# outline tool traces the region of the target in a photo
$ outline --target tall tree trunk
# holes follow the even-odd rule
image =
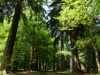
[[[20,17],[21,10],[22,8],[21,3],[19,3],[16,5],[15,12],[12,23],[9,35],[7,41],[5,49],[3,56],[2,67],[3,71],[5,68],[5,70],[9,70],[10,68],[10,64],[13,51],[13,49],[15,41],[17,29]]]
[[[56,45],[53,46],[54,51],[53,56],[53,70],[56,71],[56,55],[55,57],[57,50],[56,49]]]
[[[55,70],[56,66],[55,67],[56,57],[55,57],[55,54],[53,55],[53,70],[56,71],[56,69]],[[55,52],[54,52],[55,53]]]
[[[58,59],[58,57],[56,62],[57,70],[58,72],[60,69],[59,65],[58,61],[59,63]]]
[[[36,56],[35,60],[36,58],[36,62],[34,64],[34,70],[37,71],[38,71],[38,58]]]
[[[39,71],[41,71],[41,61],[39,61]]]
[[[75,31],[73,30],[71,30],[70,33],[71,46],[72,50],[71,49],[72,55],[72,70],[74,74],[74,75],[78,74],[76,73],[79,72],[80,68],[79,57],[78,56],[78,52],[77,48],[74,48],[77,40],[77,36],[75,36]]]
[[[93,42],[92,44],[94,49],[95,55],[96,64],[98,69],[98,73],[100,73],[100,66],[98,53],[96,43]]]
[[[27,64],[27,55],[25,53],[24,58],[24,71],[28,70],[27,67],[28,69]]]
[[[64,54],[61,54],[61,71],[64,71],[66,68],[65,63],[65,59]],[[61,31],[61,51],[64,51],[64,34],[63,36],[64,32],[65,31]]]
[[[33,53],[33,47],[31,45],[30,55],[29,64],[28,68],[30,72],[32,69],[32,65]]]
[[[99,59],[97,46],[96,42],[95,31],[94,29],[95,21],[93,18],[92,30],[91,28],[93,40],[92,44],[94,49],[95,55],[96,64],[98,69],[99,74],[100,72],[100,66]]]

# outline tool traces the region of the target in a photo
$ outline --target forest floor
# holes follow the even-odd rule
[[[71,72],[65,72],[67,71],[63,72],[53,72],[53,71],[41,72],[34,71],[33,73],[33,71],[31,72],[25,71],[27,72],[18,72],[15,74],[13,75],[72,75]]]
[[[25,72],[18,72],[14,74],[8,74],[11,75],[74,75],[70,72],[35,72],[37,71],[33,72],[29,72],[27,71]],[[80,73],[76,75],[100,75],[100,74],[91,74],[93,73],[89,74],[84,74],[86,73],[82,74],[84,73]]]
[[[43,72],[37,71],[23,71],[15,72],[9,71],[9,74],[4,74],[6,72],[4,71],[3,71],[3,75],[96,75],[100,75],[100,74],[96,74],[96,72],[86,73],[84,73],[72,74],[72,71],[70,70],[66,70],[68,71],[55,71],[57,72],[52,71],[48,71],[44,72],[43,70]],[[0,75],[1,75],[1,74],[0,73]]]

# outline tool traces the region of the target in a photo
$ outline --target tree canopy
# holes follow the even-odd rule
[[[100,39],[99,41],[100,35],[100,31],[99,33],[100,27],[100,11],[99,9],[100,5],[100,1],[98,0],[49,0],[1,0],[0,7],[0,61],[1,67],[0,65],[0,70],[4,70],[8,73],[11,71],[27,70],[32,71],[30,70],[37,71],[48,71],[53,69],[53,71],[66,71],[66,69],[70,69],[72,71],[73,75],[76,75],[80,73],[88,73],[94,71],[98,71],[96,72],[100,73],[100,57],[99,59],[100,53],[100,49],[99,44],[100,46]],[[45,7],[49,9],[45,9],[45,8]]]

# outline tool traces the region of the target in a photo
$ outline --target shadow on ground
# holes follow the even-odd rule
[[[88,73],[82,73],[72,74],[72,72],[71,71],[67,72],[66,71],[64,72],[40,72],[34,71],[36,72],[31,72],[25,71],[27,72],[18,72],[14,75],[100,75],[100,74],[96,74]]]

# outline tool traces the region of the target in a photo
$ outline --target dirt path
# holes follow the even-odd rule
[[[56,75],[55,72],[46,72],[46,75]]]

